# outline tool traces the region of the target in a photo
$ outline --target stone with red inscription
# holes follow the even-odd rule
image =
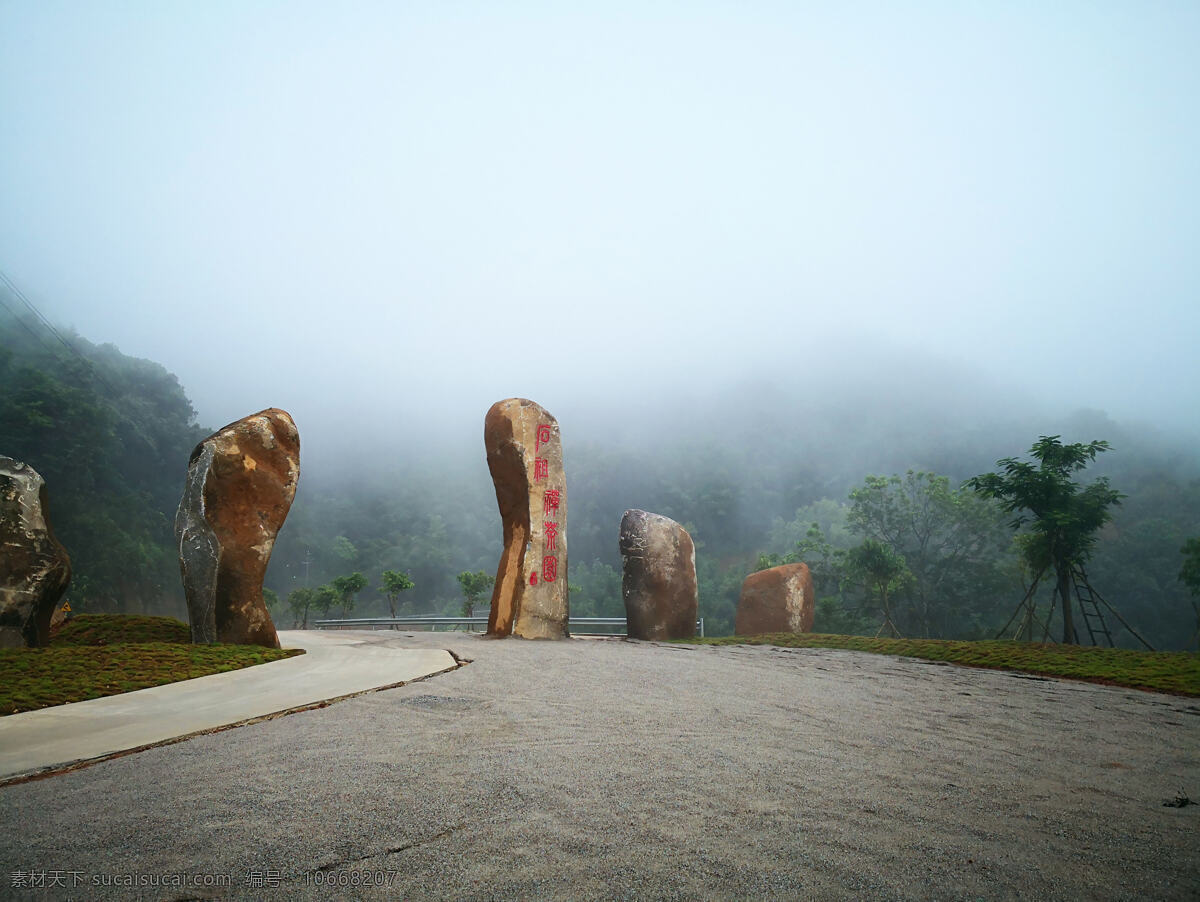
[[[486,414],[484,436],[488,464],[494,484],[503,527],[503,549],[495,578],[488,627],[489,636],[558,639],[568,636],[567,533],[567,495],[558,422],[544,408],[529,399],[513,398],[495,403]]]
[[[695,635],[698,606],[698,588],[695,565],[695,547],[690,535],[680,524],[664,516],[636,509],[626,511],[621,522],[619,544],[623,560],[623,577],[622,588],[627,620],[627,633],[630,638],[649,640],[687,638]]]
[[[71,567],[68,554],[55,537],[49,518],[47,492],[44,480],[31,466],[0,455],[0,647],[40,647],[48,644],[50,623],[53,612],[70,581]]]
[[[272,407],[228,425],[196,445],[189,462],[183,497],[177,513],[175,531],[179,544],[180,564],[194,643],[252,644],[279,648],[277,632],[263,600],[262,584],[275,539],[293,502],[299,474],[299,433],[289,413]]]
[[[805,563],[793,563],[775,567],[750,574],[744,581],[735,618],[735,635],[755,635],[778,632],[802,633],[811,631],[813,626],[815,598],[812,575]]]

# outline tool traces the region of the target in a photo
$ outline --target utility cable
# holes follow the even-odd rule
[[[115,399],[120,393],[100,372],[96,362],[86,357],[66,339],[15,284],[4,271],[0,269],[0,280],[9,290],[16,297],[27,307],[47,330],[72,354],[88,366],[89,373],[107,389]],[[27,322],[15,313],[6,303],[5,308],[29,331],[37,337]]]

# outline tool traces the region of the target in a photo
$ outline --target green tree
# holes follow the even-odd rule
[[[460,572],[456,577],[460,585],[465,600],[463,604],[462,611],[464,618],[473,616],[474,607],[483,593],[494,584],[494,577],[485,571],[481,570],[473,573],[468,571]]]
[[[997,499],[1008,512],[1017,514],[1011,525],[1015,530],[1028,525],[1029,531],[1021,546],[1025,559],[1036,574],[1053,567],[1063,619],[1063,643],[1076,642],[1072,618],[1071,593],[1074,571],[1089,558],[1101,527],[1112,518],[1111,507],[1118,504],[1123,496],[1111,487],[1105,476],[1083,487],[1071,478],[1110,447],[1106,441],[1064,445],[1058,436],[1041,436],[1029,451],[1036,463],[1007,458],[997,461],[1002,473],[991,472],[974,477],[965,483],[984,497]]]
[[[1189,589],[1194,596],[1200,596],[1200,536],[1188,540],[1180,550],[1184,557],[1184,562],[1178,577]],[[1200,607],[1194,599],[1191,603],[1196,617],[1196,630],[1194,638],[1200,652]]]
[[[778,519],[772,529],[774,543],[791,540],[795,547],[786,554],[760,553],[755,568],[759,570],[790,563],[806,563],[813,577],[815,599],[814,628],[815,632],[855,635],[867,633],[875,621],[863,610],[870,598],[863,591],[863,586],[849,570],[847,556],[852,546],[853,537],[846,527],[846,514],[848,506],[830,499],[824,499],[796,511],[796,519],[788,522]]]
[[[337,602],[342,608],[344,618],[354,606],[355,596],[368,586],[368,580],[358,571],[348,575],[337,577],[331,581],[330,585],[334,591]]]
[[[1002,510],[994,501],[985,499],[967,487],[952,489],[948,477],[909,469],[905,476],[868,476],[863,485],[851,491],[847,523],[853,532],[887,545],[905,561],[912,575],[903,592],[908,615],[905,620],[927,637],[979,629],[996,602],[1014,587],[1016,574],[1011,555],[1011,538],[1005,527]]]
[[[325,584],[314,590],[313,607],[323,615],[327,615],[334,605],[340,601],[341,596],[337,589],[331,584]]]
[[[770,553],[760,553],[755,564],[755,571],[793,563],[805,563],[812,573],[815,591],[818,596],[836,591],[844,579],[845,557],[846,549],[835,548],[827,539],[819,523],[812,522],[804,537],[795,543],[795,548],[786,554]]]
[[[396,609],[397,601],[401,593],[414,587],[415,583],[407,573],[393,570],[384,570],[381,575],[382,581],[381,589],[388,603],[392,619],[396,618]]]
[[[289,593],[287,599],[288,605],[294,619],[294,625],[302,629],[308,629],[308,612],[316,604],[317,596],[317,590],[310,588],[298,588]]]
[[[338,535],[333,539],[332,549],[333,553],[343,562],[349,564],[354,562],[359,557],[359,551],[349,539],[343,535]]]
[[[698,614],[704,621],[706,635],[727,635],[733,632],[741,587],[753,561],[749,555],[739,555],[724,563],[718,560],[715,555],[698,553],[696,559],[696,571],[699,597]],[[619,616],[625,614],[622,596],[617,594]]]
[[[596,560],[589,564],[571,562],[571,582],[569,586],[570,610],[573,616],[596,617],[612,617],[625,615],[621,591],[622,574],[608,564]]]
[[[903,557],[889,546],[873,539],[867,539],[862,544],[848,552],[846,556],[846,564],[848,577],[860,581],[879,604],[884,618],[876,636],[886,628],[895,637],[901,636],[891,613],[890,596],[911,581],[913,577]]]
[[[1185,559],[1179,574],[1178,579],[1186,585],[1194,595],[1200,596],[1200,537],[1188,539],[1180,550]]]

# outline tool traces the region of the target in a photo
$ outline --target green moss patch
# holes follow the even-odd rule
[[[79,615],[63,626],[46,649],[0,649],[0,716],[116,694],[275,661],[303,653],[300,649],[269,649],[258,646],[230,645],[191,645],[188,626],[170,618],[117,615]]]
[[[149,643],[158,642],[191,644],[190,627],[174,618],[158,616],[80,614],[65,622],[51,640],[50,647],[79,646],[97,646],[132,643]]]
[[[1200,657],[1186,652],[1155,652],[997,640],[989,641],[966,641],[876,638],[837,635],[777,633],[750,637],[724,637],[690,640],[699,644],[720,645],[769,645],[798,648],[835,648],[950,662],[960,665],[1022,672],[1190,696],[1200,696]]]

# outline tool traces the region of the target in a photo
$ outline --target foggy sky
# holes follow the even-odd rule
[[[980,385],[1036,406],[1086,408],[1193,430],[1200,405],[1200,103],[1200,5],[1191,2],[921,3],[494,4],[9,2],[0,3],[0,266],[51,319],[177,372],[205,424],[215,427],[271,404],[291,410],[308,442],[480,433],[486,407],[504,396],[533,397],[559,416],[616,417],[702,403],[711,388],[782,384],[813,395],[847,381],[905,398],[932,389],[967,397]]]

